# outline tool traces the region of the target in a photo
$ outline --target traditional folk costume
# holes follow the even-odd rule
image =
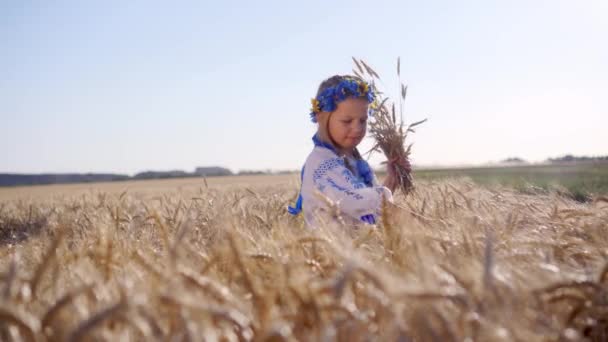
[[[291,214],[296,215],[303,211],[305,221],[309,227],[314,228],[330,220],[338,219],[337,215],[347,224],[358,223],[375,224],[380,214],[383,200],[392,201],[392,194],[389,189],[378,184],[373,172],[367,162],[363,160],[355,148],[353,158],[338,154],[338,150],[330,143],[322,141],[317,133],[313,138],[314,148],[307,158],[301,173],[302,187],[295,206],[287,208]],[[322,111],[331,112],[335,110],[338,103],[350,97],[364,98],[372,105],[371,113],[374,107],[374,94],[366,83],[357,79],[345,79],[335,86],[325,90],[316,98],[312,100],[313,107],[310,114],[313,122],[316,122],[316,114]],[[339,210],[332,208],[330,202]]]

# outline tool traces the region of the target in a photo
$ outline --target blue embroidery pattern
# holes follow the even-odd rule
[[[350,170],[346,169],[342,172],[343,177],[356,189],[366,188],[366,185],[358,179],[356,179]]]
[[[313,180],[315,183],[324,176],[331,170],[337,167],[341,166],[345,167],[344,161],[340,158],[334,158],[323,161],[319,166],[313,173]]]
[[[363,200],[364,198],[363,196],[359,194],[341,186],[337,184],[336,183],[333,179],[328,177],[327,182],[334,188],[348,195],[353,197],[357,200]]]
[[[357,177],[348,169],[344,170],[341,174],[346,180],[356,190],[361,188],[374,186],[374,176],[368,163],[365,160],[359,159],[356,161]],[[326,175],[331,170],[340,166],[345,167],[345,161],[341,158],[332,158],[321,163],[319,167],[313,172],[313,181],[316,185],[318,190],[323,192],[327,186],[323,184],[318,184],[318,181]],[[363,196],[353,191],[338,185],[334,180],[328,177],[327,180],[330,186],[358,200],[364,199]],[[302,200],[301,190],[294,207],[288,206],[288,212],[293,215],[299,214],[302,210],[303,199]],[[330,145],[320,140],[315,133],[312,139],[315,146],[326,148],[336,153],[335,149]],[[374,224],[375,220],[374,215],[365,215],[360,218],[363,222]],[[382,188],[375,188],[379,195],[383,195]],[[304,166],[301,171],[301,180],[303,182]]]

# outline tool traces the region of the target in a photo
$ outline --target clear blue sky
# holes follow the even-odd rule
[[[140,171],[178,169],[191,171],[197,166],[219,165],[233,169],[299,169],[311,147],[310,139],[315,129],[308,116],[309,102],[321,80],[333,74],[346,73],[352,69],[351,55],[366,59],[383,77],[390,92],[396,89],[395,57],[402,57],[402,76],[409,86],[405,120],[429,119],[412,138],[414,164],[476,164],[518,156],[535,162],[567,153],[586,155],[608,155],[608,1],[535,0],[481,1],[306,1],[223,1],[162,2],[144,1],[2,1],[0,9],[0,172],[114,172],[131,174]],[[376,155],[371,164],[378,164],[382,159]]]

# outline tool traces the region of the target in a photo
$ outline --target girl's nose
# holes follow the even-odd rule
[[[354,131],[360,133],[362,133],[365,129],[365,123],[357,123],[356,125],[355,123]]]

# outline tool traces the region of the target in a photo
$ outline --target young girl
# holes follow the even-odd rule
[[[318,89],[316,97],[312,101],[311,119],[318,124],[317,132],[313,137],[314,148],[307,159],[301,173],[302,187],[295,207],[289,207],[289,213],[296,215],[303,209],[306,223],[311,227],[319,226],[323,216],[331,213],[323,196],[329,199],[338,206],[342,218],[349,223],[362,222],[368,224],[375,224],[380,213],[383,200],[392,201],[392,193],[398,184],[393,164],[389,162],[387,178],[382,186],[378,184],[373,172],[356,147],[365,137],[370,104],[374,102],[375,96],[370,86],[360,78],[352,76],[340,76],[336,75],[322,82]],[[402,162],[408,167],[408,162]]]

